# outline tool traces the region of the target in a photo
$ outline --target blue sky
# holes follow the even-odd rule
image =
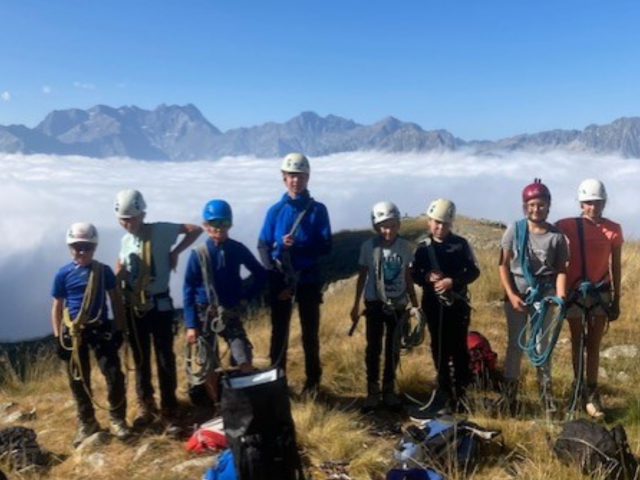
[[[112,106],[131,105],[151,109],[160,104],[195,104],[214,125],[223,130],[273,121],[283,122],[308,109],[321,115],[334,114],[368,125],[388,115],[418,123],[426,129],[443,128],[464,139],[492,139],[556,128],[582,128],[591,123],[605,124],[621,116],[640,116],[640,15],[639,1],[546,0],[527,1],[441,1],[429,0],[383,1],[226,0],[153,1],[3,0],[0,4],[0,125],[19,123],[34,127],[51,109],[87,108],[100,103]]]

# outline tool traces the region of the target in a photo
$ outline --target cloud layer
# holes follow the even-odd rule
[[[199,223],[202,207],[211,198],[224,198],[232,204],[235,222],[231,235],[255,251],[258,232],[267,208],[284,193],[279,172],[280,159],[228,158],[216,162],[162,163],[117,159],[102,160],[73,157],[0,155],[0,232],[0,341],[38,337],[49,333],[50,287],[57,269],[70,260],[64,240],[67,227],[75,221],[90,221],[98,227],[101,241],[95,258],[112,265],[117,255],[122,232],[113,214],[113,199],[120,189],[135,188],[143,191],[148,205],[148,220]],[[582,179],[594,177],[605,181],[610,197],[605,214],[622,223],[627,237],[638,236],[637,209],[640,204],[640,161],[611,157],[578,155],[563,153],[531,154],[517,153],[488,157],[469,155],[462,152],[430,155],[406,154],[397,155],[357,152],[312,159],[311,194],[328,206],[334,230],[368,227],[370,206],[381,200],[395,201],[402,212],[413,216],[423,213],[431,199],[444,196],[456,202],[459,212],[464,215],[510,222],[521,216],[520,190],[535,177],[541,177],[553,193],[552,220],[578,213],[575,190]],[[170,285],[177,305],[181,305],[182,271],[181,267]],[[184,254],[180,266],[187,262]]]

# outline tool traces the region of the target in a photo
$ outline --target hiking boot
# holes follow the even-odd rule
[[[73,440],[73,447],[76,448],[80,446],[85,440],[96,433],[100,431],[100,427],[96,420],[94,419],[87,421],[80,421],[77,432]]]
[[[446,415],[451,413],[450,406],[450,397],[448,393],[442,389],[438,388],[433,395],[429,402],[421,407],[412,409],[408,412],[411,420],[416,422],[420,422],[425,420],[434,418],[441,415]]]
[[[501,396],[493,403],[492,408],[495,412],[513,417],[517,416],[519,404],[517,400],[519,385],[518,380],[513,380],[509,379],[504,381],[501,388]]]
[[[602,406],[600,399],[599,393],[596,385],[587,385],[585,389],[585,395],[584,399],[586,412],[590,417],[594,419],[599,420],[603,419],[605,415]]]
[[[110,423],[111,429],[112,434],[120,441],[124,442],[130,439],[133,434],[131,430],[127,425],[125,420],[121,419],[112,419]]]
[[[361,408],[361,412],[365,414],[373,411],[379,406],[380,402],[380,394],[368,394]]]
[[[134,428],[141,428],[145,427],[149,425],[155,420],[158,410],[154,398],[148,399],[140,399],[138,402],[138,407],[137,414],[133,422]]]
[[[402,406],[402,401],[396,393],[392,391],[386,391],[383,395],[383,402],[386,407],[391,410],[395,411],[399,410]]]

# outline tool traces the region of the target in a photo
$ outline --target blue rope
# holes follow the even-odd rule
[[[524,300],[529,310],[533,307],[533,314],[529,315],[530,335],[527,339],[527,325],[522,330],[518,338],[518,343],[534,366],[539,367],[544,365],[549,361],[562,329],[562,323],[565,317],[566,309],[565,303],[560,297],[549,295],[545,296],[544,292],[551,290],[554,286],[549,283],[540,283],[531,272],[528,244],[528,228],[526,218],[516,222],[516,238],[518,253],[520,258],[523,275],[529,287]],[[550,305],[556,305],[557,311],[549,325],[545,328],[544,323]],[[550,337],[545,350],[540,349],[545,337]]]

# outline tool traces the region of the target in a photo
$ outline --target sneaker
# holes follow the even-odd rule
[[[76,448],[80,446],[85,440],[96,433],[100,431],[100,426],[94,418],[93,420],[86,422],[81,421],[78,427],[77,432],[73,440],[73,447]]]
[[[597,389],[595,386],[587,386],[585,393],[585,408],[586,412],[590,417],[594,419],[599,420],[603,419],[605,415],[603,409]]]
[[[379,394],[369,394],[366,398],[361,408],[361,412],[366,414],[371,412],[375,410],[379,406],[380,402],[380,398]]]
[[[389,409],[394,410],[398,410],[402,407],[402,402],[398,395],[392,391],[388,391],[383,394],[383,402],[385,406]]]
[[[112,419],[110,423],[111,429],[112,434],[120,441],[126,441],[131,438],[133,434],[130,428],[127,426],[126,421],[118,419]]]
[[[157,407],[153,398],[149,399],[142,399],[138,401],[138,407],[137,414],[133,422],[134,428],[142,428],[147,426],[151,424],[155,419],[158,411]]]

